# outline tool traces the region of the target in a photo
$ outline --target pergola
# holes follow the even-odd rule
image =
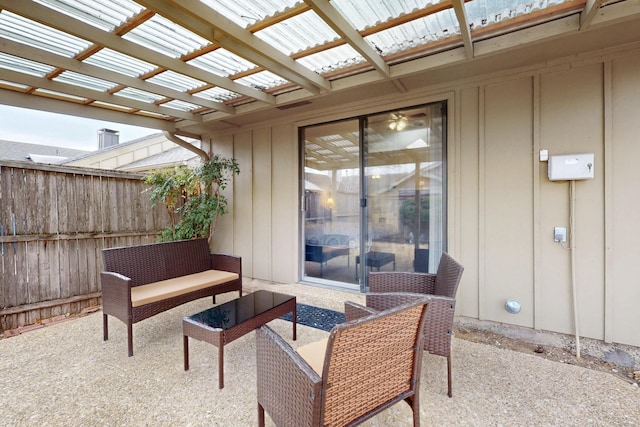
[[[172,135],[198,136],[211,132],[239,127],[245,124],[284,115],[293,107],[297,112],[338,103],[345,99],[387,90],[403,92],[428,82],[433,85],[446,78],[471,76],[506,66],[517,66],[525,58],[547,60],[558,54],[575,53],[600,47],[603,37],[621,42],[637,40],[637,25],[630,20],[640,17],[640,3],[632,0],[403,0],[261,0],[257,1],[213,0],[0,0],[0,103],[15,106],[144,126],[163,130]]]

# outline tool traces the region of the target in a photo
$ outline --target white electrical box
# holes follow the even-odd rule
[[[548,162],[548,177],[550,181],[567,180],[581,180],[594,178],[594,153],[586,153],[584,154],[576,154],[566,155],[550,156]]]

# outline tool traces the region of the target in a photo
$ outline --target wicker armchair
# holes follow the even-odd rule
[[[457,289],[463,272],[464,268],[447,253],[443,253],[436,274],[408,272],[370,272],[369,277],[369,285],[371,293],[393,293],[386,296],[382,295],[367,295],[367,306],[377,311],[385,310],[396,305],[406,302],[406,298],[396,293],[401,292],[428,294],[430,302],[424,329],[424,349],[429,353],[442,356],[447,358],[448,396],[452,398],[451,349],[451,342]]]
[[[259,426],[265,426],[265,410],[277,426],[303,427],[310,426],[350,426],[358,424],[400,401],[405,400],[413,409],[413,426],[418,427],[420,422],[419,400],[418,396],[423,345],[423,336],[420,332],[424,326],[426,311],[426,298],[421,297],[416,301],[335,326],[327,339],[300,347],[297,352],[282,338],[266,325],[257,330],[257,393]]]

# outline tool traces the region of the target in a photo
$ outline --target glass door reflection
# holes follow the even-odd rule
[[[366,249],[362,257],[365,262],[361,269],[366,274],[370,271],[403,271],[434,272],[443,249],[443,179],[444,173],[443,150],[443,105],[439,103],[406,110],[385,113],[368,117],[365,135],[365,161],[364,186],[366,194]],[[357,268],[362,264],[357,257]]]
[[[365,291],[368,287],[368,275],[370,271],[435,272],[441,254],[446,245],[446,193],[445,189],[446,165],[446,102],[381,113],[354,119],[301,128],[301,147],[304,154],[304,171],[302,175],[302,214],[304,254],[301,263],[302,279],[309,282],[324,283]]]
[[[359,252],[360,231],[359,184],[360,180],[359,125],[358,119],[310,127],[303,129],[304,153],[304,225],[304,250],[303,279],[316,282],[341,282],[341,286],[353,284],[356,289],[355,257]]]

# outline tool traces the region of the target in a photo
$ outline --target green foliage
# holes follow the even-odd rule
[[[213,158],[196,168],[180,167],[155,171],[145,178],[145,182],[151,186],[150,195],[153,204],[163,203],[167,209],[171,219],[171,225],[161,233],[160,241],[169,241],[206,237],[211,239],[215,231],[218,218],[227,213],[227,200],[221,192],[226,189],[233,176],[241,172],[235,159],[228,159],[215,155]]]
[[[416,210],[415,198],[405,199],[400,208],[400,217],[402,224],[408,226],[411,230],[415,230]],[[429,197],[420,197],[420,229],[427,229],[429,224],[429,212],[430,206],[429,201]]]

